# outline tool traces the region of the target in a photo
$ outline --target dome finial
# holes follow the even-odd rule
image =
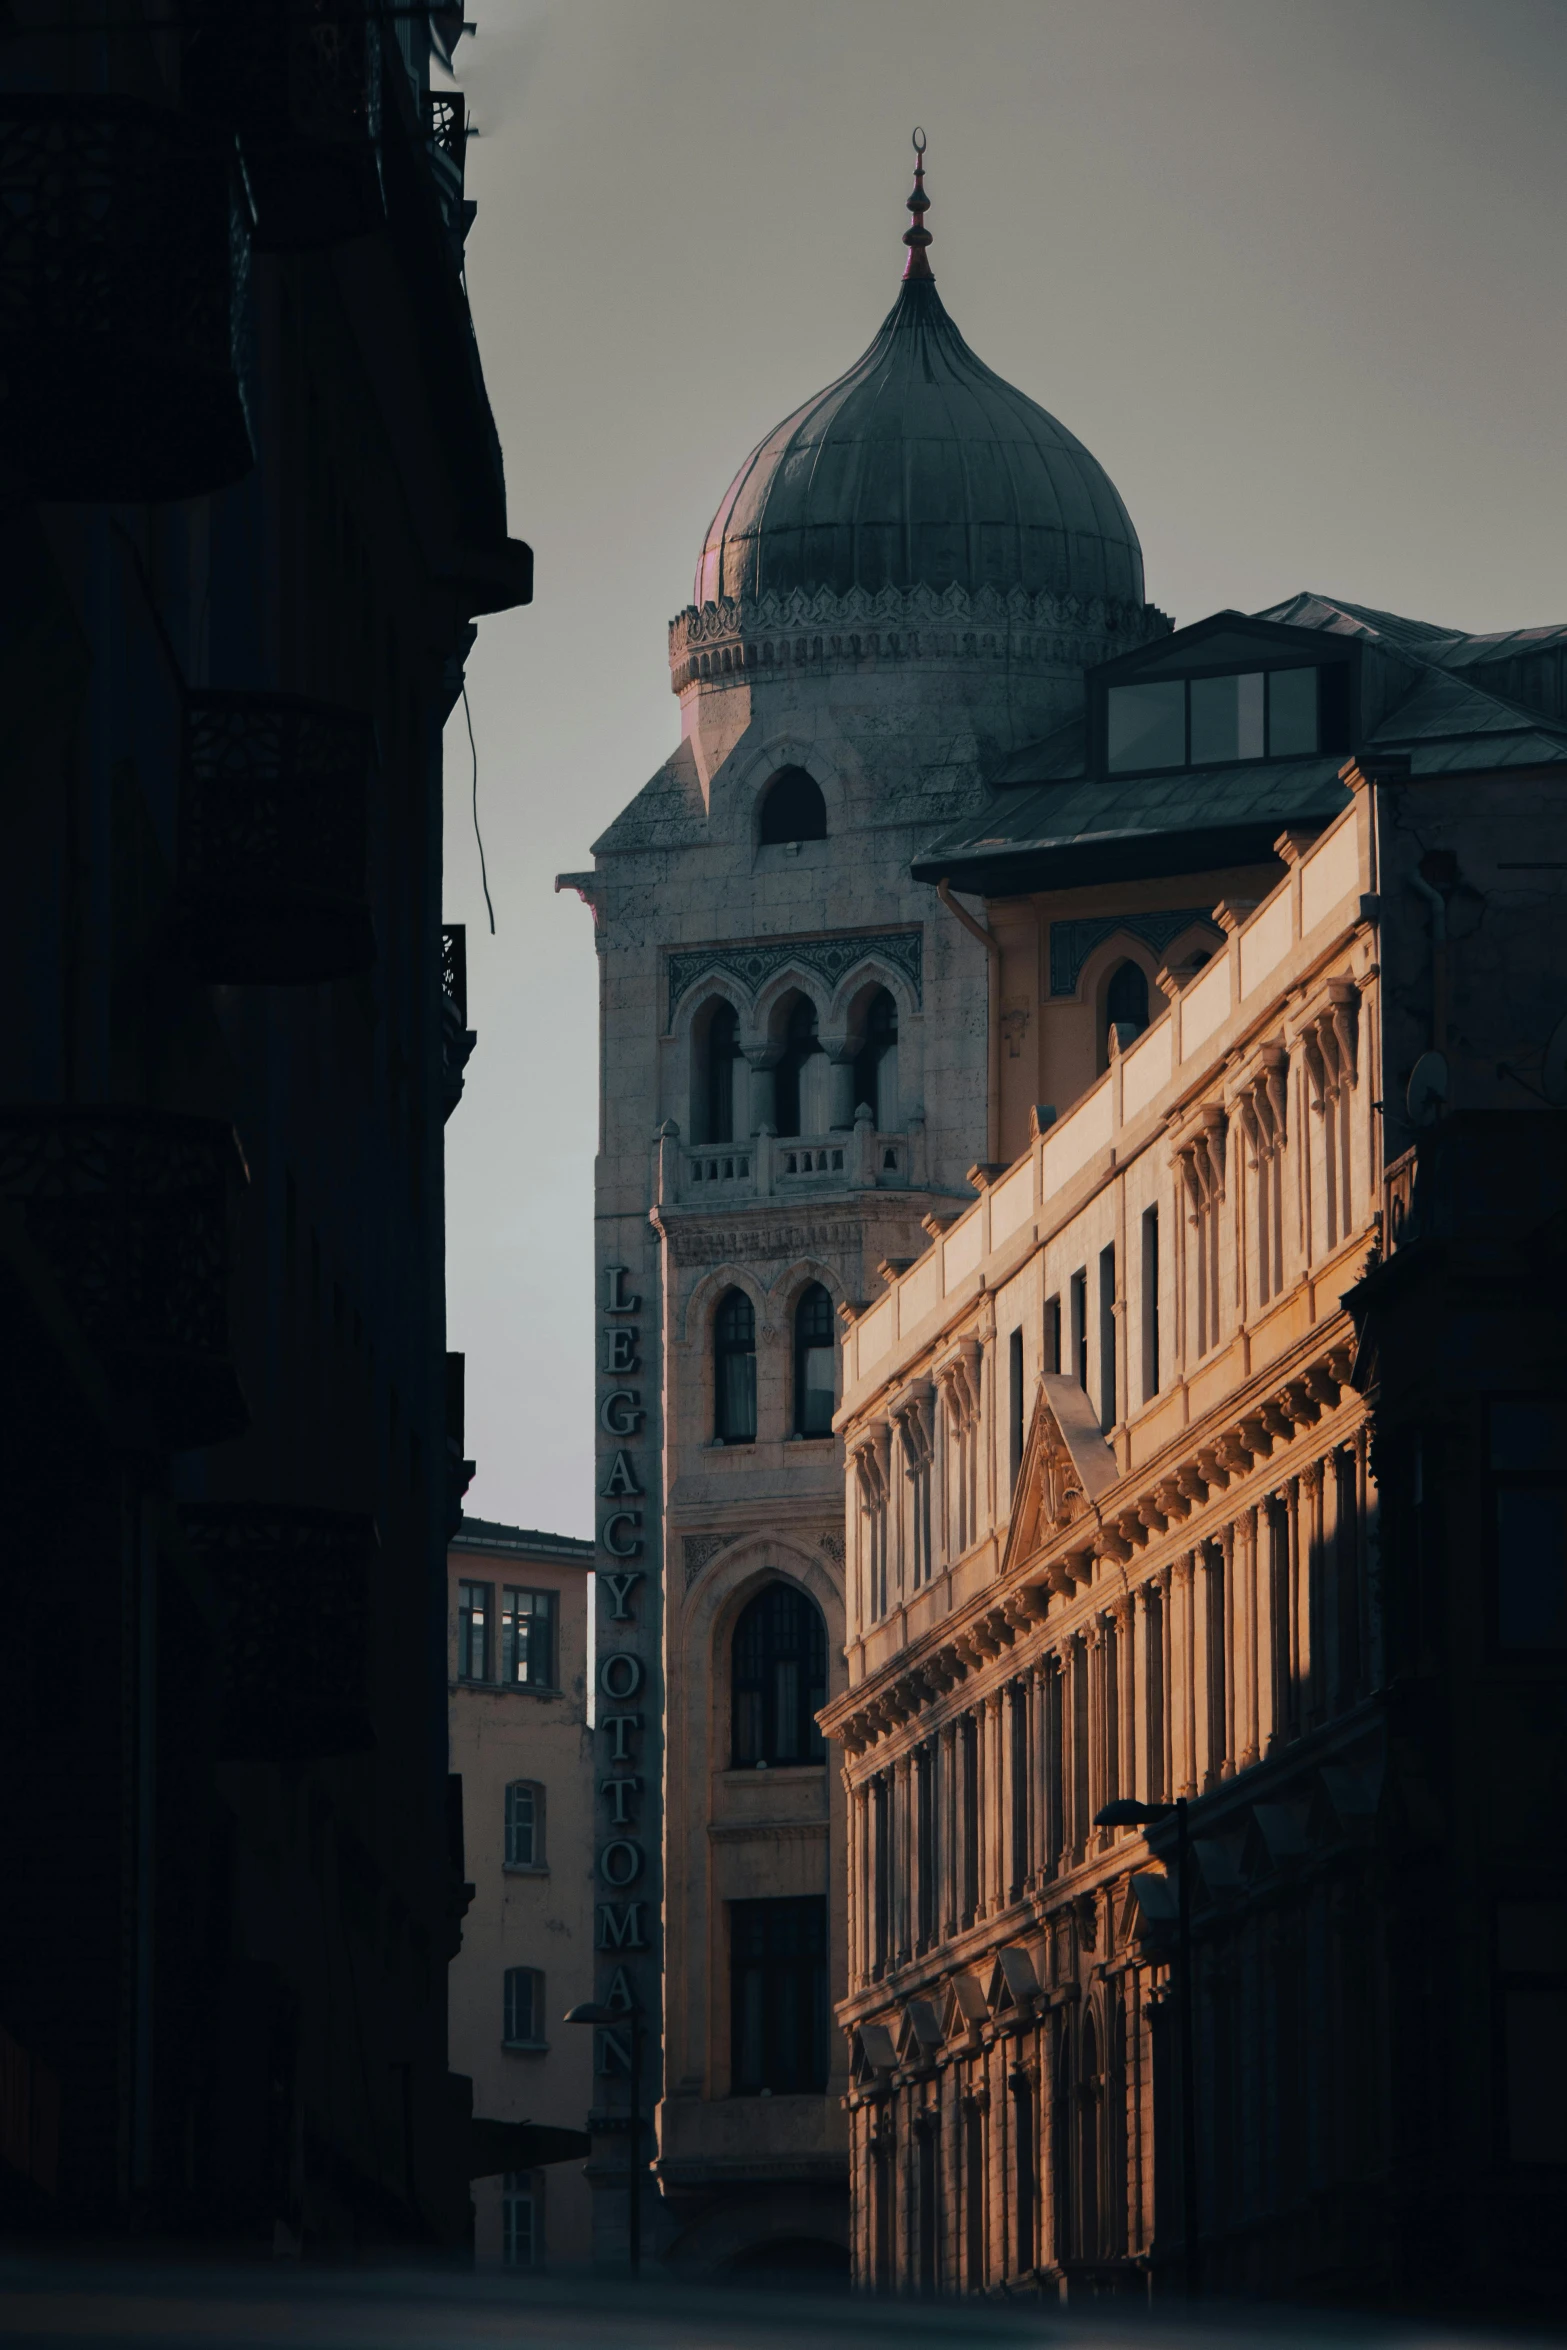
[[[903,235],[903,242],[909,250],[903,274],[905,280],[930,280],[934,277],[927,258],[927,250],[934,239],[924,225],[924,216],[930,201],[924,191],[924,159],[928,140],[922,127],[916,126],[911,137],[916,157],[914,189],[907,201],[907,209],[913,217],[913,224]]]

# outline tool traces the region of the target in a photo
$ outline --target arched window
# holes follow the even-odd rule
[[[1149,1025],[1149,998],[1147,977],[1141,966],[1129,960],[1123,960],[1111,974],[1105,996],[1104,1027],[1100,1042],[1100,1066],[1108,1066],[1110,1034],[1118,1029],[1118,1045],[1126,1046]]]
[[[715,1320],[715,1437],[723,1443],[750,1443],[756,1437],[756,1374],[754,1309],[748,1297],[738,1289],[729,1289],[720,1302]]]
[[[803,996],[795,1001],[787,1021],[784,1050],[776,1068],[774,1086],[774,1123],[779,1137],[791,1137],[826,1133],[830,1117],[827,1092],[829,1066],[818,1037],[816,1006]]]
[[[729,1143],[736,1138],[736,1083],[743,1065],[739,1042],[739,1017],[733,1006],[722,1000],[714,1006],[707,1020],[700,1078],[705,1129],[700,1139],[710,1144]]]
[[[783,768],[769,785],[761,810],[760,841],[763,846],[823,839],[827,837],[826,807],[820,788],[804,769],[795,766]]]
[[[835,1397],[835,1365],[836,1353],[833,1311],[829,1293],[821,1283],[813,1283],[804,1291],[797,1304],[794,1321],[794,1430],[798,1437],[830,1436]]]
[[[732,1694],[732,1768],[811,1764],[824,1761],[825,1747],[814,1717],[826,1701],[826,1632],[821,1614],[807,1594],[792,1584],[776,1583],[763,1590],[745,1609],[736,1625],[731,1648]]]
[[[854,1064],[854,1107],[868,1103],[874,1114],[877,1132],[895,1132],[899,1124],[898,1037],[897,1006],[890,992],[882,988],[872,999],[865,1020],[864,1042]]]

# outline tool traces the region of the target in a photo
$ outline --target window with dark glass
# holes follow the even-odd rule
[[[549,1688],[555,1687],[555,1644],[556,1596],[553,1592],[506,1588],[503,1592],[501,1623],[502,1655],[501,1679],[507,1684]]]
[[[761,811],[760,837],[761,845],[775,845],[824,839],[828,836],[825,803],[820,787],[806,771],[798,767],[788,767],[780,771],[769,786]]]
[[[822,1763],[826,1747],[814,1716],[826,1702],[826,1633],[822,1615],[808,1595],[792,1584],[775,1583],[750,1602],[736,1624],[731,1651],[732,1715],[732,1766],[738,1768]]]
[[[756,1437],[756,1373],[754,1309],[748,1297],[739,1289],[730,1289],[721,1300],[715,1318],[715,1437],[725,1443],[751,1443]]]
[[[503,1978],[503,2044],[512,2047],[536,2047],[544,2042],[544,1979],[540,1970],[526,1967],[516,1967],[505,1970]]]
[[[813,2093],[824,2089],[828,2074],[827,1920],[825,1899],[814,1897],[752,1900],[730,1903],[732,2032],[731,2059],[732,2089],[736,2095]]]
[[[1106,991],[1104,1012],[1105,1032],[1101,1040],[1101,1061],[1107,1065],[1110,1032],[1115,1030],[1118,1048],[1124,1049],[1149,1026],[1149,997],[1147,976],[1140,965],[1124,959],[1112,973]]]
[[[705,1142],[712,1144],[730,1142],[736,1137],[735,1098],[737,1075],[741,1062],[738,1013],[727,1003],[719,1003],[709,1016],[705,1042]]]
[[[898,1027],[896,1003],[888,990],[881,989],[872,1000],[866,1015],[864,1041],[854,1064],[854,1108],[864,1103],[872,1109],[877,1131],[896,1131],[900,1118],[898,1071]]]
[[[1345,747],[1347,672],[1337,663],[1332,667],[1302,666],[1176,679],[1159,678],[1107,689],[1105,713],[1106,765],[1111,775],[1316,754],[1320,749]]]
[[[1545,1394],[1493,1398],[1488,1408],[1488,1451],[1496,1638],[1502,1651],[1522,1652],[1567,1650],[1567,1400]]]
[[[490,1647],[493,1588],[487,1584],[465,1581],[459,1583],[458,1681],[483,1682],[490,1679]]]
[[[544,1829],[544,1788],[538,1783],[522,1781],[509,1783],[505,1790],[505,1866],[513,1868],[543,1868],[545,1856]]]
[[[542,2251],[539,2221],[541,2197],[534,2173],[503,2174],[502,2217],[503,2262],[508,2266],[530,2268],[537,2265]]]
[[[794,1326],[794,1422],[796,1435],[808,1437],[830,1436],[835,1397],[836,1346],[831,1298],[823,1285],[814,1282],[804,1291],[796,1308]]]
[[[819,1098],[824,1091],[826,1063],[819,1039],[816,1006],[803,997],[792,1006],[786,1026],[784,1050],[776,1066],[774,1080],[774,1121],[777,1133],[784,1138],[826,1131],[827,1121],[825,1102]]]

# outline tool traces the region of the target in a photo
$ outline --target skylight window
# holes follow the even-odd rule
[[[1318,667],[1309,666],[1147,681],[1108,688],[1106,696],[1106,760],[1109,774],[1123,774],[1316,754],[1322,743]]]

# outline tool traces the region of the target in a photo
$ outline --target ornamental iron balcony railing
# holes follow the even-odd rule
[[[242,1433],[249,1419],[230,1360],[229,1297],[232,1222],[238,1192],[248,1178],[233,1129],[217,1121],[145,1110],[0,1107],[0,1197],[20,1204],[28,1241],[47,1266],[79,1328],[114,1382],[149,1415],[156,1440],[171,1450],[213,1444]]]
[[[328,246],[373,231],[386,217],[381,167],[382,52],[380,27],[365,0],[185,0],[186,32],[182,93],[191,110],[238,133],[255,215],[257,247],[268,250],[302,250]]]
[[[185,1539],[216,1585],[226,1616],[219,1739],[223,1758],[293,1762],[366,1751],[376,1743],[367,1702],[372,1570],[379,1546],[373,1519],[354,1513],[264,1504],[185,1505],[180,1515]]]
[[[430,90],[423,93],[423,113],[433,175],[449,225],[461,233],[466,225],[462,218],[465,156],[468,131],[465,101],[461,93]]]
[[[375,958],[375,937],[366,898],[367,804],[375,755],[372,723],[357,713],[294,696],[206,690],[186,696],[182,767],[176,928],[181,944],[206,980],[235,984],[314,983],[366,970]]]
[[[134,98],[0,93],[0,468],[45,501],[179,500],[217,490],[249,471],[254,459],[247,412],[249,223],[234,142],[215,127]]]
[[[467,1027],[466,933],[464,925],[447,925],[442,929],[441,964],[442,995],[441,1010],[443,1118],[448,1120],[463,1095],[466,1066],[477,1043],[476,1033]]]

